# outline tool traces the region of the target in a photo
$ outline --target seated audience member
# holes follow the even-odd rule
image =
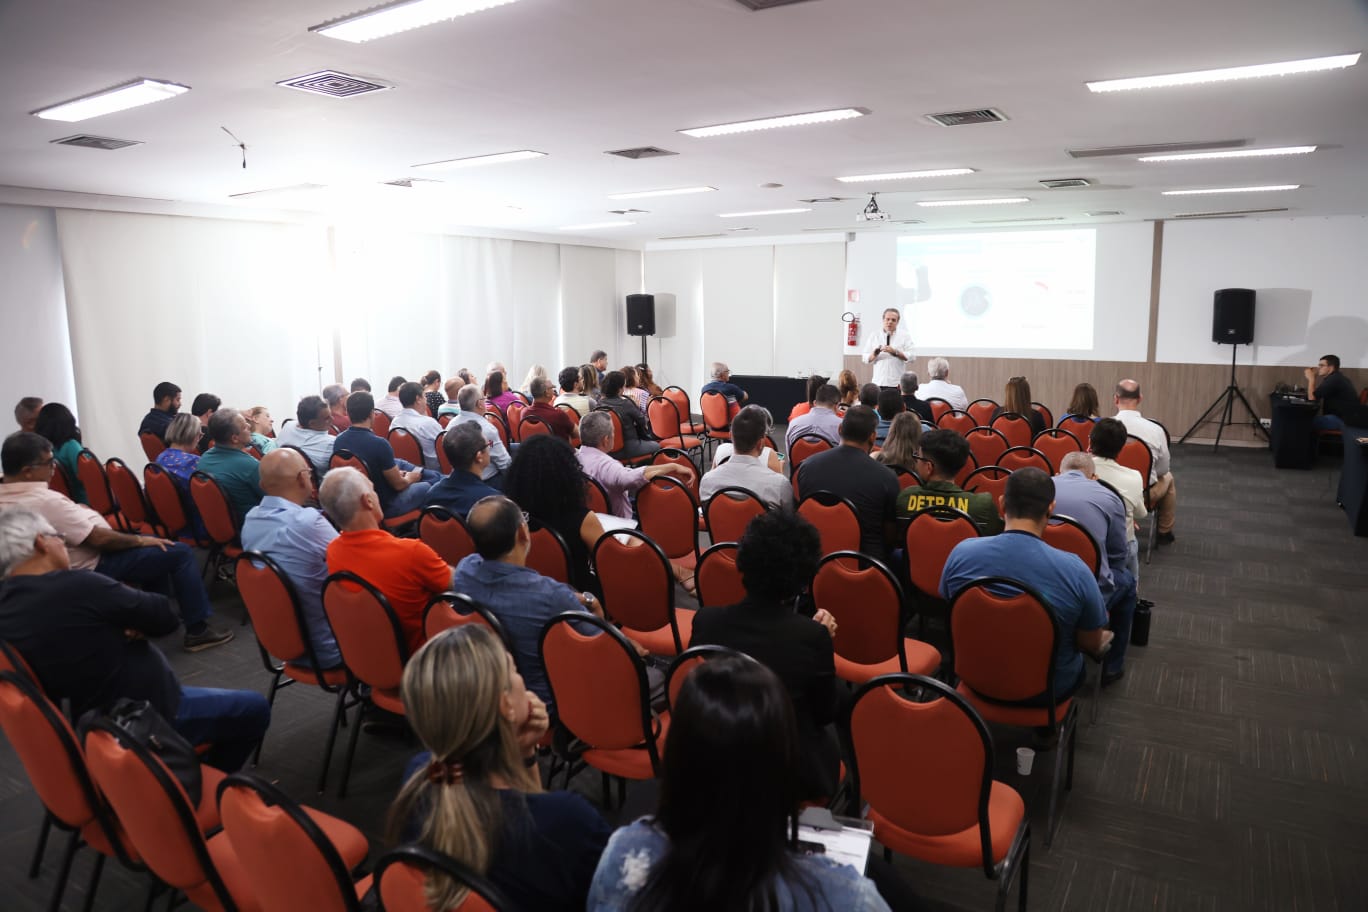
[[[508,474],[504,493],[535,520],[555,530],[565,542],[569,550],[571,583],[576,589],[601,595],[601,587],[591,568],[591,550],[605,531],[597,514],[589,509],[582,473],[574,449],[557,438],[546,435],[538,435],[528,439],[519,449]]]
[[[737,406],[744,405],[748,399],[747,393],[737,385],[731,382],[731,371],[725,363],[719,362],[713,362],[711,368],[711,380],[701,388],[701,394],[713,392],[721,393],[727,400],[729,406]]]
[[[442,378],[439,372],[434,369],[425,373],[420,380],[426,404],[428,416],[436,418],[442,405],[447,401],[442,392]]]
[[[663,395],[663,389],[658,385],[654,379],[653,372],[647,363],[639,363],[635,366],[638,376],[638,385],[645,389],[650,397],[654,397]]]
[[[1032,397],[1028,381],[1023,377],[1012,377],[1006,382],[1003,404],[994,411],[994,418],[1007,413],[1016,413],[1027,419],[1030,424],[1032,438],[1046,428],[1043,416],[1032,406]]]
[[[897,388],[881,388],[877,400],[877,419],[875,445],[882,447],[892,422],[895,417],[905,411],[905,407],[902,396]]]
[[[392,420],[398,416],[403,408],[398,396],[398,390],[408,381],[402,376],[396,375],[390,379],[386,395],[374,403],[376,409],[380,411]]]
[[[1143,417],[1140,411],[1142,396],[1137,381],[1128,379],[1118,382],[1114,399],[1117,410],[1116,418],[1125,426],[1127,433],[1140,439],[1149,447],[1153,455],[1153,466],[1147,483],[1151,509],[1156,513],[1157,542],[1168,545],[1176,540],[1173,531],[1176,519],[1176,487],[1170,468],[1170,452],[1166,432],[1158,424]]]
[[[503,371],[494,370],[486,378],[483,391],[485,400],[489,406],[497,408],[501,414],[505,414],[509,405],[516,402],[520,403],[522,399],[508,386]]]
[[[1073,392],[1067,409],[1066,414],[1073,417],[1097,421],[1100,415],[1098,394],[1090,383],[1082,382],[1077,384]]]
[[[413,436],[419,445],[422,456],[424,468],[438,472],[440,468],[435,448],[437,437],[442,434],[443,428],[436,419],[418,410],[427,408],[421,385],[410,381],[400,386],[399,397],[403,408],[399,415],[392,420],[390,428],[404,430]]]
[[[459,391],[467,382],[458,375],[447,380],[444,386],[446,400],[437,410],[435,414],[436,418],[453,417],[459,413],[460,409],[457,399]]]
[[[328,432],[333,425],[333,412],[323,397],[315,395],[302,397],[297,406],[296,422],[285,428],[280,434],[277,441],[279,445],[297,447],[305,453],[320,478],[326,472],[334,449],[335,438]]]
[[[215,445],[202,455],[198,464],[198,470],[212,477],[220,486],[239,520],[260,502],[263,495],[259,482],[259,462],[244,450],[251,440],[246,420],[236,408],[217,409],[207,428]]]
[[[467,522],[476,546],[476,553],[465,557],[456,568],[453,587],[487,608],[498,618],[511,643],[513,656],[529,687],[554,713],[553,699],[539,650],[541,633],[546,623],[559,614],[568,611],[586,611],[602,617],[602,607],[591,592],[579,592],[565,584],[549,578],[526,566],[527,555],[531,545],[531,534],[519,506],[506,496],[496,495],[478,502],[470,511]]]
[[[875,437],[877,415],[865,406],[855,406],[848,410],[840,425],[841,445],[809,457],[802,463],[798,478],[800,501],[822,490],[849,500],[855,508],[861,529],[860,551],[880,560],[888,561],[888,546],[894,537],[894,505],[899,489],[896,473],[869,457]]]
[[[629,468],[607,454],[615,447],[611,417],[603,412],[595,411],[584,417],[580,425],[581,446],[575,453],[584,474],[601,484],[608,495],[610,508],[613,514],[626,519],[632,518],[633,508],[630,496],[652,479],[660,475],[672,475],[687,481],[693,476],[689,468],[673,463]]]
[[[793,506],[792,486],[782,473],[772,470],[762,459],[769,422],[767,413],[760,406],[745,406],[731,422],[733,452],[726,462],[714,468],[702,477],[700,485],[700,499],[707,501],[724,487],[741,487],[753,493],[773,510]]]
[[[460,410],[448,426],[449,429],[464,424],[472,424],[480,428],[482,434],[490,446],[489,454],[490,462],[482,471],[482,480],[487,484],[497,489],[501,489],[503,484],[502,477],[511,464],[511,455],[499,435],[498,429],[484,417],[481,409],[482,395],[480,389],[473,384],[467,384],[459,390],[457,398]]]
[[[868,383],[860,386],[859,397],[859,404],[871,409],[877,411],[879,389],[878,385],[872,383]]]
[[[920,510],[935,506],[951,507],[967,514],[978,526],[982,534],[995,535],[1003,529],[1003,523],[991,494],[966,492],[955,483],[955,478],[969,459],[970,449],[968,442],[957,432],[947,429],[938,429],[924,433],[921,439],[921,452],[924,467],[929,466],[929,473],[920,487],[915,485],[902,489],[897,498],[897,516],[905,518]]]
[[[73,569],[92,570],[121,582],[162,587],[170,580],[186,630],[182,646],[191,653],[230,641],[234,633],[211,628],[207,623],[211,610],[194,551],[185,545],[154,537],[115,532],[95,510],[77,504],[49,487],[54,461],[50,443],[36,434],[18,432],[5,439],[0,454],[4,483],[0,485],[0,508],[21,507],[38,513],[65,542]]]
[[[755,410],[754,414],[763,421],[764,428],[761,434],[761,447],[758,457],[760,464],[767,467],[772,473],[783,474],[784,459],[770,444],[772,440],[773,420],[768,410],[758,405],[744,407]],[[736,451],[732,441],[727,441],[720,444],[714,449],[711,467],[712,471],[727,463]]]
[[[1135,523],[1149,515],[1144,499],[1145,481],[1138,472],[1115,461],[1127,439],[1126,427],[1115,418],[1099,419],[1091,437],[1090,451],[1094,459],[1094,472],[1097,479],[1109,485],[1121,495],[1126,512],[1126,528],[1128,557],[1126,565],[1132,576],[1138,580],[1139,573],[1138,546]]]
[[[813,374],[806,380],[806,396],[805,401],[798,403],[792,408],[788,418],[788,423],[792,424],[794,420],[809,413],[812,407],[817,391],[828,382],[828,378]]]
[[[539,378],[549,383],[549,378],[546,368],[540,364],[532,364],[529,369],[518,391],[531,398],[530,392],[532,380]]]
[[[905,408],[915,413],[921,421],[929,425],[934,425],[934,415],[930,405],[917,396],[919,385],[918,375],[912,371],[905,371],[900,378],[900,389]]]
[[[597,381],[601,382],[607,370],[607,356],[605,352],[601,350],[595,350],[591,355],[588,364],[595,372]]]
[[[610,409],[618,415],[622,429],[621,457],[628,459],[652,454],[659,451],[661,445],[653,439],[643,413],[633,402],[622,395],[625,378],[620,371],[610,371],[603,377],[603,396],[600,406]]]
[[[209,447],[212,440],[212,435],[209,430],[209,422],[218,410],[221,404],[221,398],[211,393],[200,393],[194,398],[191,408],[191,414],[199,420],[202,428],[198,446],[201,453],[205,452]]]
[[[1002,503],[1007,529],[1000,535],[963,540],[952,550],[946,562],[940,584],[941,597],[950,601],[969,583],[984,577],[1004,577],[1024,583],[1042,598],[1055,617],[1059,631],[1053,676],[1055,700],[1061,700],[1077,691],[1087,675],[1081,652],[1096,654],[1112,639],[1112,633],[1104,628],[1108,619],[1096,578],[1076,556],[1046,544],[1042,537],[1054,504],[1054,482],[1042,470],[1030,467],[1014,471],[1008,479]],[[1044,705],[1049,695],[1045,692],[1021,702],[1028,705]]]
[[[848,369],[844,369],[838,373],[836,385],[840,394],[840,404],[848,407],[859,402],[860,386],[854,373]]]
[[[474,373],[468,368],[463,367],[457,370],[456,375],[462,382],[462,385],[476,384],[476,379]]]
[[[576,367],[566,367],[560,371],[558,378],[560,393],[553,401],[554,406],[568,405],[575,409],[582,419],[591,409],[593,405],[588,396],[584,395],[584,387],[580,369]]]
[[[66,406],[59,403],[47,403],[41,407],[34,423],[35,432],[49,441],[54,449],[54,457],[66,472],[71,484],[73,501],[83,504],[88,503],[86,493],[77,473],[77,458],[83,447],[81,433],[74,416]]]
[[[547,708],[526,687],[508,652],[495,634],[476,624],[445,631],[424,646],[406,665],[401,689],[407,722],[426,751],[411,762],[405,784],[389,812],[389,840],[394,843],[415,841],[453,858],[490,881],[515,909],[573,912],[583,909],[594,869],[612,829],[583,797],[570,791],[543,792],[534,760],[536,745],[549,726]],[[468,895],[462,886],[434,872],[426,882],[431,909],[456,909]]]
[[[418,509],[425,504],[430,489],[437,476],[430,480],[426,479],[423,470],[396,459],[389,442],[372,432],[374,401],[369,393],[360,392],[349,395],[347,404],[352,426],[334,439],[334,452],[347,451],[359,458],[365,464],[380,501],[384,516],[396,517]]]
[[[500,493],[496,489],[484,483],[481,479],[484,470],[488,467],[490,446],[479,427],[468,423],[453,426],[443,435],[442,445],[453,470],[429,489],[426,506],[439,506],[464,519],[472,506],[485,497]]]
[[[211,744],[204,761],[224,771],[234,771],[244,764],[268,727],[270,711],[265,697],[253,691],[181,686],[160,650],[148,640],[174,632],[180,622],[165,595],[133,589],[91,570],[73,569],[63,536],[39,514],[23,508],[0,512],[0,569],[6,580],[0,592],[0,637],[17,649],[33,670],[43,691],[55,701],[70,699],[73,719],[89,710],[106,708],[121,698],[147,700],[168,723],[193,744]]]
[[[327,385],[320,394],[329,407],[330,415],[330,430],[334,433],[338,433],[350,427],[350,420],[346,412],[346,402],[349,392],[346,387],[339,384]]]
[[[372,389],[371,384],[364,378],[355,378],[351,383],[350,388],[350,392],[362,392],[371,393]]]
[[[265,494],[260,504],[247,514],[241,532],[243,550],[263,553],[277,563],[294,587],[315,655],[322,668],[330,668],[342,664],[336,641],[322,606],[321,593],[327,574],[327,548],[339,534],[320,511],[308,505],[314,494],[311,470],[304,457],[296,451],[282,447],[266,455],[261,462],[261,486]],[[283,657],[293,661],[305,661],[306,656]]]
[[[342,533],[327,546],[327,573],[352,572],[374,586],[386,597],[400,624],[410,653],[417,650],[424,640],[423,613],[430,598],[450,588],[453,574],[450,566],[422,540],[396,538],[379,525],[384,517],[375,489],[369,478],[351,467],[344,466],[328,471],[319,490],[319,498],[323,509],[339,526]]]
[[[552,405],[553,389],[549,381],[544,378],[533,378],[531,382],[530,394],[533,401],[522,413],[524,419],[533,415],[547,424],[553,434],[568,443],[575,443],[578,439],[577,422],[572,421],[563,410]]]
[[[620,372],[624,375],[624,387],[622,395],[637,405],[638,409],[645,413],[650,394],[643,388],[638,385],[638,380],[635,368],[629,365],[621,368]]]
[[[1313,419],[1313,427],[1318,430],[1340,430],[1344,427],[1343,415],[1349,410],[1358,407],[1358,397],[1353,384],[1340,370],[1340,358],[1336,355],[1328,354],[1321,357],[1316,368],[1307,368],[1304,372],[1307,382],[1307,398],[1322,405],[1323,413]]]
[[[1097,579],[1115,636],[1105,662],[1102,683],[1106,685],[1122,677],[1124,659],[1136,603],[1136,579],[1126,567],[1127,558],[1125,507],[1120,498],[1097,482],[1093,457],[1087,453],[1073,452],[1062,457],[1060,474],[1054,477],[1055,493],[1054,515],[1069,517],[1079,522],[1098,546],[1101,560]]]
[[[580,366],[581,391],[592,403],[591,407],[595,407],[601,402],[602,396],[600,385],[602,377],[602,372],[597,370],[591,363]]]
[[[589,912],[621,912],[647,909],[659,912],[712,909],[835,910],[888,911],[871,881],[826,855],[803,853],[795,838],[801,788],[801,741],[793,707],[780,677],[761,663],[747,657],[718,657],[697,665],[685,678],[675,699],[665,746],[657,812],[614,832],[598,864],[587,902]]]
[[[267,407],[263,406],[257,406],[247,410],[243,414],[248,423],[251,445],[256,447],[258,452],[263,456],[275,449],[279,445],[273,436],[274,432],[273,419]]]
[[[502,362],[495,360],[489,362],[486,368],[485,376],[487,380],[489,375],[497,371],[507,377],[508,373],[507,369]]]
[[[822,553],[817,528],[790,511],[779,511],[760,515],[749,523],[739,543],[736,560],[747,598],[737,606],[701,608],[695,616],[690,646],[713,644],[732,648],[763,663],[778,675],[791,696],[799,732],[801,796],[818,801],[834,796],[839,777],[840,752],[832,725],[836,719],[837,695],[832,642],[837,622],[823,609],[810,618],[795,612],[795,601],[813,579]]]
[[[901,469],[919,474],[925,470],[919,459],[923,427],[920,419],[914,412],[904,411],[896,416],[891,423],[880,451],[872,455],[874,459],[894,470]]]
[[[928,371],[932,379],[920,388],[921,399],[939,398],[949,403],[952,408],[962,411],[968,410],[968,399],[962,387],[949,382],[950,368],[948,360],[943,357],[933,357],[928,362]]]
[[[181,388],[172,382],[164,381],[157,384],[153,391],[154,405],[144,417],[138,430],[139,436],[146,433],[156,435],[159,439],[164,438],[167,427],[181,406],[182,396]]]
[[[197,470],[200,457],[197,446],[201,431],[199,420],[186,413],[179,413],[173,418],[164,435],[164,441],[168,446],[156,458],[156,463],[164,468],[173,478],[182,491],[188,492],[190,476]],[[193,506],[187,499],[187,509]]]
[[[786,435],[786,451],[791,454],[796,440],[806,434],[814,434],[823,438],[833,445],[837,445],[840,439],[839,430],[841,418],[835,411],[840,402],[840,394],[837,388],[829,384],[825,384],[816,391],[810,411],[789,423]]]
[[[16,423],[21,431],[34,432],[38,415],[44,404],[42,398],[29,396],[21,398],[15,407],[14,414]]]

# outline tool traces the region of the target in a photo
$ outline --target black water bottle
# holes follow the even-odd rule
[[[1147,646],[1151,622],[1151,614],[1152,602],[1141,598],[1137,603],[1133,618],[1130,640],[1130,645],[1141,646]]]

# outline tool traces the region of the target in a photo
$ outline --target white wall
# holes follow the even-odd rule
[[[50,209],[0,205],[0,313],[7,330],[0,334],[0,387],[6,394],[0,404],[3,413],[0,422],[9,434],[10,410],[21,397],[34,396],[67,404],[75,410],[75,377],[73,373],[61,265],[54,214]]]
[[[1325,353],[1339,354],[1344,368],[1368,368],[1368,217],[1335,217],[1171,222],[1165,223],[1156,357],[1159,362],[1196,363],[1229,363],[1231,348],[1211,341],[1213,291],[1227,287],[1250,288],[1256,291],[1254,345],[1239,347],[1238,359],[1241,364],[1311,366]]]

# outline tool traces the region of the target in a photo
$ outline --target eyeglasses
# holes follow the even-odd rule
[[[522,519],[524,524],[529,524],[531,518],[528,512],[524,511],[520,511]]]
[[[32,463],[24,468],[52,468],[55,464],[55,456],[49,456],[46,460],[42,460]]]

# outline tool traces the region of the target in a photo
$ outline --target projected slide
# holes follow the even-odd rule
[[[919,352],[943,348],[1062,349],[1077,350],[1093,348],[1096,229],[1050,231],[993,232],[899,237],[897,241],[897,304],[904,313],[903,325],[911,332]]]

